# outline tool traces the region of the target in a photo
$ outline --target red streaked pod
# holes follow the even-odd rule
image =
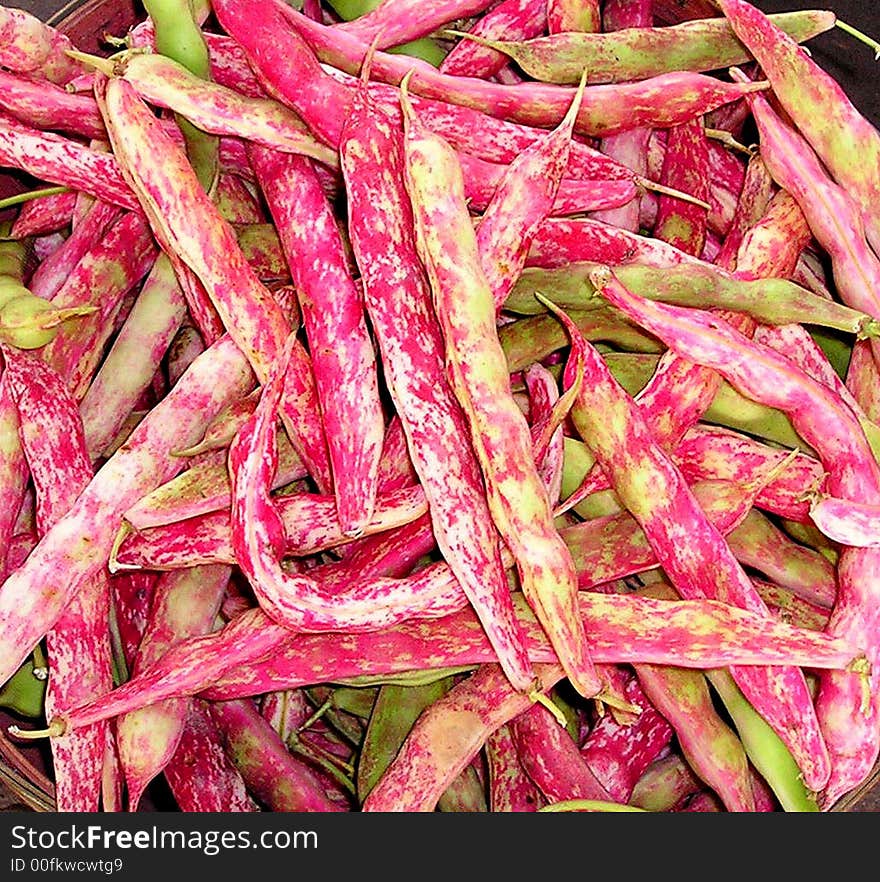
[[[717,711],[704,672],[668,666],[636,665],[636,673],[641,687],[654,708],[666,718],[674,728],[678,747],[696,774],[713,789],[729,812],[756,812],[749,761],[742,743],[736,733]]]
[[[228,407],[209,424],[202,439],[196,444],[186,450],[178,451],[178,455],[191,457],[228,447],[237,432],[255,409],[260,397],[260,389],[258,388]]]
[[[567,32],[594,32],[602,30],[602,17],[599,0],[547,0],[547,27],[548,33],[553,34]]]
[[[347,577],[364,578],[375,576],[403,577],[412,573],[419,561],[436,550],[436,542],[430,517],[427,513],[411,523],[390,532],[386,531],[357,541],[354,546],[345,556],[344,565],[334,572],[343,579]]]
[[[99,245],[104,234],[123,214],[122,210],[112,203],[95,199],[76,224],[72,224],[70,233],[64,240],[62,245],[38,264],[30,278],[28,286],[33,293],[47,300],[51,300],[65,281],[74,271],[84,256],[92,249]]]
[[[755,6],[743,0],[723,0],[718,4],[738,37],[757,61],[772,86],[774,96],[839,184],[858,205],[870,240],[875,250],[880,250],[880,215],[876,209],[880,194],[880,134],[872,123],[859,112],[840,84],[820,66],[810,54]]]
[[[228,509],[199,515],[150,528],[140,528],[124,537],[111,558],[109,565],[112,572],[136,569],[175,570],[210,563],[237,563],[232,546]],[[303,493],[292,495],[278,495],[274,497],[284,528],[285,543],[284,550],[287,555],[305,557],[333,548],[340,548],[353,540],[342,533],[336,514],[334,497]],[[378,496],[372,519],[365,527],[362,535],[366,537],[384,533],[412,523],[427,513],[428,503],[422,487],[417,485],[397,489]]]
[[[95,307],[95,312],[82,318],[71,327],[62,326],[54,338],[41,349],[41,358],[63,376],[75,400],[81,400],[103,355],[106,342],[115,331],[115,320],[126,294],[136,289],[148,273],[156,259],[158,251],[146,220],[140,212],[127,212],[104,231],[102,238],[86,252],[52,297],[52,305],[58,308]]]
[[[29,237],[38,237],[64,230],[70,225],[77,196],[74,191],[64,190],[62,192],[50,194],[32,199],[20,206],[9,233],[12,239],[25,239]]]
[[[20,441],[18,411],[4,370],[0,375],[0,575],[17,565],[11,548],[16,530],[16,522],[26,494],[29,478],[29,470]]]
[[[636,127],[601,140],[599,146],[604,153],[625,164],[642,177],[647,175],[647,153],[651,130],[646,127]],[[601,12],[601,30],[607,32],[630,27],[650,27],[653,23],[651,0],[606,0]],[[623,206],[594,213],[593,218],[636,233],[640,230],[639,220],[642,198],[642,194]]]
[[[599,137],[640,125],[670,126],[707,112],[746,94],[766,88],[764,83],[725,83],[706,75],[677,72],[638,82],[592,86],[585,90],[574,129],[581,135]],[[511,86],[492,83],[472,77],[456,77],[443,74],[427,62],[386,52],[374,52],[371,64],[372,77],[397,86],[408,74],[410,92],[482,110],[496,116],[533,126],[546,128],[558,125],[570,107],[577,89],[529,82]],[[320,61],[354,74],[359,71],[369,46],[354,36],[312,21],[278,0],[248,0],[239,11],[249,21],[276,9],[287,29],[294,28],[307,43]],[[229,0],[221,0],[218,10],[228,5]]]
[[[163,575],[157,580],[146,627],[131,668],[133,675],[148,666],[165,652],[169,646],[184,639],[211,632],[232,570],[227,566],[215,565],[187,569]],[[115,734],[119,761],[125,777],[129,811],[136,811],[147,785],[165,768],[173,756],[183,735],[192,703],[185,699],[170,699],[164,702],[159,702],[117,719]]]
[[[538,787],[546,800],[551,803],[571,799],[584,799],[610,801],[610,795],[581,753],[571,734],[553,715],[545,706],[534,704],[509,722],[520,763],[530,778]]]
[[[243,49],[248,63],[267,94],[285,102],[298,114],[315,135],[331,147],[337,147],[352,93],[322,67],[304,39],[285,23],[280,8],[265,0],[243,3],[218,0],[211,7],[222,29]]]
[[[500,179],[493,195],[476,225],[476,242],[481,267],[494,297],[496,313],[500,311],[506,298],[525,263],[536,227],[551,214],[567,166],[574,123],[585,86],[582,81],[569,110],[559,125],[524,151],[511,162]]]
[[[92,702],[60,712],[57,726],[72,728],[125,713],[166,698],[201,693],[212,700],[259,694],[368,674],[383,675],[405,671],[471,667],[498,660],[482,626],[462,595],[458,610],[426,623],[413,619],[378,630],[297,634],[273,622],[260,608],[250,608],[212,634],[178,643],[145,671]],[[701,668],[791,663],[813,668],[844,668],[859,661],[859,650],[847,641],[711,600],[674,601],[630,595],[625,596],[583,592],[578,595],[579,610],[596,643],[598,662],[630,665],[633,661]],[[530,657],[534,663],[555,663],[556,653],[520,594],[514,600],[526,632]]]
[[[659,756],[667,753],[674,731],[668,722],[647,699],[636,677],[629,676],[623,684],[623,692],[632,705],[640,709],[636,714],[618,719],[613,713],[606,713],[593,722],[579,745],[581,754],[589,767],[615,801],[625,803],[630,801],[636,784],[644,772]]]
[[[365,83],[356,95],[340,141],[340,154],[348,201],[349,234],[361,274],[368,317],[377,340],[384,373],[415,470],[424,490],[438,547],[485,626],[503,667],[517,688],[528,689],[533,679],[510,601],[510,591],[499,551],[499,537],[490,513],[477,457],[469,441],[467,420],[445,374],[443,337],[434,310],[429,286],[417,254],[412,209],[403,183],[404,159],[401,135],[394,120],[374,106]]]
[[[529,416],[532,427],[532,436],[538,435],[539,440],[535,447],[535,458],[540,475],[552,504],[558,502],[561,493],[564,454],[563,428],[561,424],[565,414],[557,416],[555,409],[560,399],[557,379],[543,364],[535,363],[525,370],[523,376],[529,396]]]
[[[664,185],[690,194],[705,204],[709,198],[708,155],[707,139],[702,118],[696,118],[667,129],[666,147],[660,179]],[[662,193],[657,197],[658,206],[653,228],[653,236],[667,242],[688,253],[698,256],[702,255],[707,233],[707,210],[705,206]]]
[[[137,198],[125,181],[116,159],[112,154],[93,149],[76,140],[51,132],[42,131],[19,121],[5,113],[0,113],[0,162],[6,168],[19,169],[40,180],[77,190],[124,208],[133,209],[138,207]]]
[[[868,341],[864,340],[857,340],[853,344],[845,377],[845,384],[847,389],[869,419],[875,422],[880,422],[880,370],[874,360]]]
[[[401,93],[404,116],[405,180],[413,211],[418,252],[426,269],[445,344],[447,375],[469,423],[471,439],[483,472],[492,517],[516,561],[523,591],[550,636],[574,688],[584,696],[596,695],[601,685],[590,657],[588,640],[576,610],[576,579],[570,554],[556,529],[547,492],[535,466],[528,424],[511,393],[507,363],[496,330],[496,306],[493,291],[483,271],[476,236],[465,202],[460,168],[452,148],[422,125],[407,102],[405,90]]]
[[[648,418],[656,439],[663,447],[672,447],[688,428],[704,415],[721,383],[720,374],[668,350],[662,356],[657,369],[649,382],[635,397],[640,409]],[[787,275],[787,267],[793,267],[798,254],[809,239],[809,230],[796,203],[785,191],[778,191],[771,199],[764,214],[746,233],[738,251],[738,267],[733,276],[746,279]],[[570,504],[576,504],[589,493],[607,487],[607,476],[595,467],[571,498]],[[746,314],[728,310],[721,313],[740,330],[751,333],[756,326],[756,321]],[[677,253],[687,253],[676,248]]]
[[[683,251],[668,243],[625,230],[591,218],[551,218],[544,221],[538,228],[532,241],[526,265],[547,268],[562,267],[573,262],[601,262],[612,266],[635,260],[657,267],[673,266],[695,262],[702,265],[707,263]]]
[[[422,0],[382,0],[376,6],[353,20],[333,25],[335,29],[342,30],[366,43],[374,43],[380,49],[392,47],[429,35],[443,26],[458,19],[480,16],[495,0],[435,0],[427,4]]]
[[[789,590],[799,597],[815,604],[829,609],[833,607],[837,591],[837,581],[835,567],[822,552],[794,541],[768,517],[754,508],[741,523],[727,535],[727,540],[738,559],[741,563],[771,580],[778,586]]]
[[[570,548],[577,568],[580,590],[591,590],[602,584],[657,568],[661,565],[644,531],[629,512],[620,512],[575,523],[562,529],[562,534]],[[757,491],[763,481],[752,479],[751,486],[723,480],[707,480],[694,483],[692,487],[695,496],[711,522],[721,534],[727,535],[742,523],[751,509]]]
[[[634,180],[618,179],[587,179],[563,178],[548,212],[548,216],[559,216],[572,215],[604,208],[624,205],[636,198],[640,190]],[[465,190],[471,210],[477,213],[484,213],[493,200],[504,177],[509,176],[508,170],[511,166],[506,166],[483,159],[459,149],[458,154],[464,176]]]
[[[547,803],[544,797],[524,769],[518,755],[509,724],[504,724],[487,736],[484,747],[487,769],[487,787],[488,807],[490,812],[534,812]]]
[[[67,512],[47,530],[25,561],[0,584],[0,682],[5,682],[61,614],[68,600],[106,566],[122,514],[131,504],[154,487],[176,474],[183,463],[170,451],[194,442],[215,412],[250,389],[254,376],[238,348],[230,338],[223,338],[192,364],[184,375],[139,423],[122,447],[101,467]],[[54,461],[55,453],[47,461]]]
[[[202,36],[208,49],[212,80],[244,95],[252,97],[266,97],[266,92],[251,68],[240,45],[225,34],[218,34],[203,28]],[[126,37],[126,44],[133,49],[145,49],[155,51],[155,28],[152,19],[148,17],[131,27]]]
[[[32,13],[24,9],[4,7],[0,10],[0,65],[14,72],[45,79],[52,83],[64,84],[85,71],[86,67],[69,55],[67,50],[75,48],[69,36],[54,27],[43,22]]]
[[[263,194],[276,225],[298,297],[328,449],[340,523],[344,532],[356,536],[370,519],[378,486],[377,475],[384,434],[384,414],[379,389],[377,357],[368,328],[363,294],[349,270],[345,249],[333,210],[318,181],[311,160],[291,154],[281,154],[252,143],[248,150]]]
[[[485,664],[425,710],[410,731],[394,759],[362,803],[363,812],[427,812],[435,810],[437,802],[448,786],[482,748],[490,733],[529,709],[533,703],[530,697],[513,689],[498,664]],[[539,665],[536,670],[542,691],[548,690],[566,675],[559,664]]]
[[[828,494],[818,493],[810,503],[810,517],[814,524],[827,536],[833,540],[844,545],[859,547],[880,547],[880,505],[834,496]]]
[[[148,388],[186,317],[187,304],[171,264],[161,252],[156,258],[148,275],[141,285],[138,295],[121,328],[117,331],[79,404],[89,453],[93,460],[100,458],[112,443],[142,394]]]
[[[546,0],[501,0],[478,17],[470,28],[468,33],[488,39],[503,40],[529,39],[544,32],[547,18]],[[439,65],[439,70],[443,73],[454,76],[471,76],[488,78],[496,74],[510,62],[505,54],[471,40],[462,39],[455,43]]]
[[[102,139],[106,137],[103,120],[92,95],[81,93],[73,93],[58,85],[24,76],[20,76],[5,70],[0,70],[0,108],[22,122],[37,129],[55,131],[90,139]]]
[[[760,154],[756,152],[748,159],[734,212],[719,251],[714,260],[715,264],[724,270],[731,272],[736,270],[737,258],[745,236],[752,227],[760,222],[766,211],[774,188],[774,182]]]
[[[113,59],[113,75],[124,77],[149,104],[172,110],[185,116],[191,123],[212,134],[241,138],[275,149],[310,157],[332,168],[338,167],[337,152],[316,139],[303,122],[286,104],[267,98],[254,98],[194,75],[182,65],[165,56],[154,53],[131,52]]]
[[[94,474],[87,454],[79,413],[59,374],[38,359],[4,346],[4,377],[19,412],[21,443],[36,491],[36,519],[38,534],[42,537],[68,513]],[[60,708],[92,699],[112,688],[111,649],[106,625],[111,607],[107,573],[97,571],[81,584],[45,636],[50,671],[44,705],[48,719]],[[75,732],[71,738],[51,741],[57,810],[61,811],[98,812],[105,758],[110,731],[106,724],[98,723]]]
[[[323,812],[344,811],[343,807],[326,792],[326,787],[307,763],[294,755],[267,721],[261,715],[252,701],[242,699],[208,703],[209,712],[221,735],[229,757],[242,776],[249,791],[273,812]]]
[[[176,749],[164,768],[164,776],[179,810],[183,812],[255,812],[261,809],[250,794],[243,778],[230,759],[207,702],[197,700],[189,703],[189,711]]]
[[[691,359],[713,367],[741,392],[787,413],[799,434],[816,450],[828,473],[823,489],[837,496],[871,502],[880,499],[880,471],[857,415],[827,386],[811,378],[784,356],[745,338],[716,317],[700,311],[643,302],[617,283],[608,269],[597,277],[608,300]],[[838,595],[828,628],[830,633],[845,634],[863,645],[872,670],[868,684],[860,672],[823,676],[815,704],[832,760],[831,777],[821,798],[826,805],[864,780],[880,751],[877,725],[880,690],[876,687],[878,646],[876,587],[880,573],[880,553],[875,549],[846,546],[838,562]]]
[[[743,483],[754,479],[756,473],[785,463],[785,468],[778,471],[772,479],[761,487],[755,500],[755,505],[772,513],[805,524],[809,518],[809,495],[824,483],[826,473],[821,462],[810,455],[802,453],[794,455],[766,444],[752,437],[718,426],[698,424],[688,430],[672,452],[672,456],[689,482],[707,480],[712,478]]]
[[[679,594],[684,597],[714,597],[766,616],[770,613],[720,532],[710,521],[683,476],[654,438],[640,410],[613,377],[604,360],[580,335],[564,314],[559,313],[572,337],[572,344],[584,360],[585,372],[577,402],[570,412],[574,425],[608,475],[612,487],[645,531],[658,560]],[[819,791],[830,775],[829,759],[803,672],[794,665],[752,669],[737,667],[733,670],[738,683],[758,710],[790,748],[810,787]],[[593,273],[594,284],[604,282],[603,273]]]
[[[332,67],[322,66],[303,39],[285,25],[277,8],[264,6],[259,20],[253,21],[233,4],[228,8],[220,1],[216,11],[237,43],[226,37],[215,38],[239,52],[243,46],[246,59],[238,59],[249,74],[252,67],[266,83],[269,92],[295,110],[314,133],[331,147],[336,147],[357,86],[356,76],[361,66],[347,73]],[[478,109],[447,101],[441,94],[437,99],[412,95],[413,104],[427,125],[459,149],[491,162],[508,163],[543,134],[540,129],[504,120]],[[635,180],[632,170],[579,140],[572,145],[568,169],[569,176],[575,179]],[[377,102],[396,118],[400,114],[396,86],[373,81],[368,86]]]
[[[435,584],[433,591],[426,590],[426,581],[430,582],[434,569],[422,570],[410,579],[347,580],[331,590],[308,572],[288,574],[281,565],[284,549],[283,524],[267,487],[276,465],[275,424],[286,364],[283,358],[277,366],[275,375],[264,387],[260,402],[252,416],[238,434],[229,451],[229,467],[233,490],[231,514],[232,544],[237,562],[251,584],[260,605],[275,622],[297,631],[360,630],[384,627],[417,614],[427,616],[442,614],[460,602],[458,585]]]
[[[126,81],[114,78],[104,82],[101,104],[114,152],[135,188],[154,234],[170,258],[184,264],[202,284],[221,321],[248,358],[259,381],[265,381],[290,332],[290,320],[247,263],[230,224],[222,218],[208,194],[202,188],[182,148],[172,141],[151,112]],[[322,491],[333,487],[325,439],[316,437],[315,426],[321,425],[317,400],[310,400],[309,390],[312,379],[311,362],[303,345],[294,350],[289,379],[292,398],[280,413],[293,443],[303,447],[304,460]]]
[[[858,402],[831,364],[825,352],[803,324],[796,323],[780,325],[758,325],[752,338],[785,355],[801,367],[807,374],[828,386],[861,418],[868,419]],[[857,337],[852,343],[865,342],[870,347],[870,343]]]

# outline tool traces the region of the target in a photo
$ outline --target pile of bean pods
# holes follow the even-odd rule
[[[823,9],[767,14],[745,0],[217,0],[144,0],[145,14],[92,55],[24,10],[0,6],[0,170],[18,185],[5,201],[0,256],[0,703],[4,708],[0,774],[33,807],[51,811],[830,811],[872,781],[880,734],[880,134],[804,47],[840,22]]]

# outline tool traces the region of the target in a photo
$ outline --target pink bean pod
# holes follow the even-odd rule
[[[168,481],[146,493],[127,508],[124,514],[125,521],[135,530],[142,530],[177,522],[192,517],[228,509],[231,502],[231,489],[224,451],[220,448],[218,458],[204,458],[199,462],[195,462]],[[288,442],[279,444],[279,467],[272,485],[273,491],[282,485],[307,477],[307,472]],[[175,456],[181,457],[179,451],[174,451]]]
[[[810,518],[823,533],[836,542],[853,547],[880,547],[880,507],[875,503],[864,502],[820,493],[810,503]]]
[[[565,266],[570,263],[584,261],[603,262],[611,266],[635,260],[659,267],[693,263],[705,263],[670,244],[589,218],[548,218],[538,229],[532,242],[527,261],[528,266],[549,268]]]
[[[61,86],[0,70],[0,108],[22,122],[37,129],[55,131],[90,139],[105,139],[106,132],[101,115],[92,95],[81,93],[72,93]]]
[[[749,98],[751,110],[758,128],[764,160],[777,183],[791,194],[799,205],[816,240],[828,254],[836,287],[841,300],[848,305],[874,316],[880,316],[880,260],[866,240],[864,218],[859,210],[855,192],[836,183],[823,166],[817,154],[799,131],[777,113],[766,99],[754,95]],[[878,358],[878,343],[872,342],[874,353]]]
[[[192,568],[159,578],[154,589],[147,623],[131,666],[133,674],[148,666],[173,644],[189,637],[212,631],[231,572],[226,566]],[[149,782],[165,768],[175,753],[185,729],[192,703],[185,699],[171,699],[120,717],[116,722],[115,736],[120,763],[125,777],[129,811],[135,811]]]
[[[526,39],[544,32],[547,20],[546,3],[542,0],[501,0],[476,19],[468,32],[487,39]],[[454,76],[472,76],[486,79],[496,74],[508,64],[509,59],[501,52],[468,40],[459,40],[449,51],[439,66],[440,72]]]
[[[11,392],[10,383],[4,371],[0,376],[0,573],[5,573],[18,565],[11,548],[16,530],[16,521],[25,498],[29,480],[29,470],[19,436],[19,422],[18,410]]]
[[[603,152],[626,165],[642,176],[648,176],[647,153],[651,130],[646,127],[636,127],[601,140],[599,146]],[[601,30],[606,32],[631,27],[646,27],[654,24],[650,0],[639,0],[633,3],[626,0],[611,0],[603,6],[601,18]],[[641,195],[624,206],[594,213],[593,218],[622,228],[635,233],[639,232],[639,217],[642,200]]]
[[[635,126],[648,125],[668,126],[683,122],[751,92],[767,88],[762,83],[732,84],[705,75],[677,72],[634,83],[592,86],[585,91],[574,129],[581,135],[601,137]],[[529,83],[513,86],[494,84],[470,77],[454,77],[443,74],[425,61],[377,51],[372,57],[371,68],[374,78],[396,85],[409,73],[411,92],[431,98],[437,98],[480,109],[495,116],[539,127],[551,127],[559,124],[571,106],[576,90],[568,87]],[[274,0],[248,0],[252,15],[268,15],[274,6],[283,22],[298,32],[321,61],[354,74],[359,70],[369,46],[361,40],[309,20],[296,11]]]
[[[673,451],[673,457],[689,482],[714,478],[742,482],[752,481],[756,474],[774,464],[780,465],[785,461],[785,468],[759,490],[755,502],[758,507],[785,518],[804,523],[809,519],[809,495],[824,483],[826,473],[820,461],[807,454],[798,454],[792,458],[785,452],[743,434],[721,427],[697,424],[688,431]]]
[[[476,755],[491,732],[529,709],[533,701],[528,696],[513,690],[498,665],[489,664],[481,667],[425,710],[411,730],[392,763],[367,796],[362,806],[364,812],[388,811],[425,812],[434,810],[438,800],[449,784]],[[542,691],[546,691],[565,676],[560,665],[540,665],[536,671],[540,679]],[[454,728],[449,726],[449,719],[457,721]]]
[[[164,356],[169,352],[173,340],[183,324],[187,311],[186,302],[171,263],[160,253],[140,288],[137,298],[122,327],[117,331],[109,348],[79,403],[89,453],[93,460],[99,459],[107,450],[124,425],[138,398],[153,380]]]
[[[292,154],[281,154],[253,144],[249,151],[263,194],[276,223],[298,297],[328,449],[342,531],[355,537],[369,520],[376,497],[378,464],[384,435],[384,415],[379,389],[377,359],[367,322],[363,295],[349,271],[344,246],[331,205],[320,186],[310,159]]]
[[[339,166],[337,153],[316,139],[298,116],[285,105],[267,98],[253,98],[191,74],[185,67],[164,56],[156,54],[131,53],[113,62],[113,73],[131,83],[140,96],[152,105],[170,109],[185,116],[192,123],[207,132],[239,138],[272,148],[312,158],[332,168]]]
[[[376,7],[350,21],[341,23],[332,27],[358,38],[365,43],[374,43],[380,49],[391,47],[429,35],[443,26],[458,19],[481,15],[486,9],[494,4],[494,0],[433,0],[427,4],[422,0],[382,0]]]
[[[695,119],[667,129],[666,147],[660,179],[664,185],[687,192],[704,203],[709,199],[709,179],[707,173],[709,161],[708,145],[702,120]],[[658,207],[652,235],[698,257],[702,254],[706,239],[708,210],[703,206],[661,193],[658,197]]]
[[[591,768],[567,729],[561,726],[545,706],[534,704],[508,722],[522,767],[539,788],[546,801],[550,803],[570,799],[610,800],[610,795]]]
[[[65,189],[63,192],[39,197],[28,201],[19,208],[10,230],[10,236],[15,239],[25,239],[29,237],[37,237],[63,230],[70,224],[77,193]]]
[[[0,65],[17,73],[29,75],[62,85],[85,71],[84,65],[67,55],[67,50],[75,48],[70,37],[54,27],[43,22],[32,13],[24,9],[4,7],[0,12]]]
[[[799,597],[828,609],[833,608],[837,591],[837,580],[835,566],[819,551],[800,544],[789,538],[786,533],[758,510],[753,510],[726,538],[739,561],[771,580],[780,587],[788,589]]]
[[[139,207],[137,200],[124,178],[115,157],[53,132],[45,132],[21,122],[6,113],[0,113],[0,164],[7,168],[19,169],[41,180],[78,190],[121,207],[131,209]]]
[[[78,412],[61,378],[52,368],[33,356],[3,347],[4,377],[19,410],[21,443],[36,490],[37,533],[42,537],[70,511],[92,477],[92,466],[85,452],[85,442]],[[58,708],[87,701],[112,687],[111,650],[106,624],[110,609],[108,578],[104,572],[94,572],[69,601],[46,635],[50,674],[45,700],[46,716],[51,717]],[[110,729],[100,723],[78,730],[71,738],[51,742],[57,807],[59,811],[98,811],[101,799],[101,784]]]
[[[413,215],[403,183],[404,161],[402,141],[393,121],[373,104],[366,86],[357,94],[340,140],[340,155],[349,203],[349,232],[363,283],[366,308],[379,346],[384,372],[415,469],[429,505],[434,534],[441,552],[486,627],[498,651],[500,663],[518,689],[528,689],[533,678],[513,614],[509,588],[499,552],[499,537],[490,514],[477,457],[467,439],[467,421],[445,374],[443,337],[433,310],[430,289],[416,250]]]
[[[178,644],[147,670],[94,701],[60,713],[57,726],[72,728],[116,716],[167,698],[200,693],[211,699],[249,696],[367,674],[382,675],[414,670],[472,667],[497,659],[481,625],[463,598],[458,611],[433,620],[430,628],[415,620],[375,631],[299,635],[271,621],[261,609],[248,609],[215,633]],[[786,662],[814,668],[844,668],[860,659],[858,649],[846,641],[742,610],[720,601],[671,601],[634,595],[624,596],[581,592],[578,598],[579,610],[598,645],[597,661],[612,664],[643,662],[701,668],[720,667],[732,664],[760,665]],[[530,657],[534,663],[554,663],[556,656],[545,634],[521,596],[514,600],[526,631]]]
[[[549,216],[561,216],[577,214],[609,207],[616,207],[627,204],[638,195],[639,189],[633,180],[605,180],[564,178],[560,183],[549,212]],[[464,176],[465,190],[469,205],[475,213],[484,213],[495,197],[503,177],[507,175],[510,167],[490,162],[468,153],[459,150],[459,158]]]
[[[127,212],[117,222],[106,228],[100,241],[84,255],[54,294],[51,301],[57,308],[95,307],[95,311],[69,327],[62,326],[54,338],[42,348],[42,358],[64,377],[73,396],[78,401],[82,398],[104,353],[105,344],[115,331],[115,320],[125,296],[136,289],[147,275],[156,259],[158,250],[145,219],[139,212]]]
[[[191,703],[188,717],[174,753],[165,767],[164,775],[179,810],[183,812],[256,812],[261,808],[250,794],[243,778],[229,758],[226,748],[207,702],[196,701]]]
[[[614,800],[623,803],[630,801],[635,787],[644,772],[657,758],[668,750],[674,734],[672,727],[647,698],[640,686],[637,678],[629,675],[623,686],[623,692],[632,705],[641,709],[629,719],[619,719],[612,713],[606,713],[594,721],[580,742],[580,751],[587,764]]]
[[[89,250],[99,245],[104,234],[110,226],[124,214],[117,205],[95,199],[76,224],[71,224],[71,230],[61,246],[39,263],[30,278],[28,286],[33,293],[48,300],[52,299]]]
[[[484,749],[488,770],[487,783],[489,810],[493,812],[535,812],[547,802],[523,767],[518,755],[509,724],[504,724],[487,736]]]
[[[582,83],[566,116],[547,136],[537,141],[513,160],[507,168],[476,226],[476,241],[481,266],[494,297],[496,312],[500,312],[514,282],[525,264],[535,230],[552,212],[568,161],[575,119],[585,87]]]
[[[210,563],[237,563],[232,545],[229,509],[196,515],[166,524],[138,529],[124,537],[114,552],[109,564],[113,572],[143,569],[164,571],[177,570]],[[352,541],[341,530],[332,497],[306,493],[292,495],[275,495],[275,499],[284,530],[286,556],[308,557],[333,548],[339,548]],[[372,520],[364,528],[363,537],[374,536],[411,524],[428,512],[428,502],[420,485],[390,491],[378,497]]]
[[[250,700],[233,700],[225,702],[211,702],[208,710],[221,735],[229,757],[239,770],[249,791],[274,812],[327,812],[344,810],[338,803],[330,798],[321,782],[308,765],[293,755]]]

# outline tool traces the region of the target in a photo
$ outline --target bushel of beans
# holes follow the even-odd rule
[[[842,810],[873,783],[880,732],[880,132],[808,47],[824,33],[845,32],[851,52],[872,56],[879,44],[826,8],[767,12],[743,0],[146,0],[129,21],[87,44],[63,21],[0,5],[0,317],[0,779],[25,807],[48,812],[797,812]]]

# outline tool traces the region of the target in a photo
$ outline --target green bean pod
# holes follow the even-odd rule
[[[715,17],[661,27],[630,28],[599,33],[573,30],[537,37],[523,41],[488,40],[466,33],[454,33],[506,54],[531,77],[542,82],[564,85],[576,84],[586,68],[590,84],[628,82],[676,71],[708,72],[747,62],[752,57],[725,18]],[[771,20],[798,42],[804,42],[834,27],[835,17],[832,12],[823,10],[799,10],[770,16]]]

